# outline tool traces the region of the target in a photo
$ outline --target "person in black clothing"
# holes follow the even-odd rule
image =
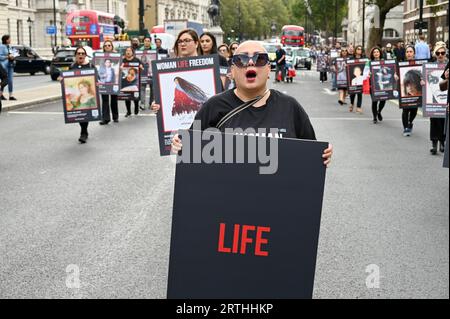
[[[276,79],[275,77],[276,82],[279,82],[279,73],[281,70],[281,81],[283,82],[285,81],[286,73],[286,51],[282,49],[281,45],[277,45],[276,58],[277,63],[276,68]]]
[[[405,61],[405,55],[406,51],[404,46],[404,42],[401,41],[397,43],[397,47],[394,50],[394,54],[397,60],[397,62],[401,62]]]
[[[162,47],[162,40],[158,38],[155,38],[156,50],[158,54],[163,54],[168,55],[168,50],[167,50],[163,48]]]
[[[140,60],[139,59],[135,57],[135,51],[132,47],[128,47],[125,52],[125,55],[123,59],[122,63],[139,63],[140,66],[139,66],[142,71],[143,67]],[[127,110],[125,117],[130,117],[132,113],[131,112],[131,102],[130,100],[126,100],[125,102]],[[139,100],[134,100],[134,106],[135,104],[134,113],[136,115],[140,114],[139,113]]]
[[[215,36],[208,32],[204,32],[200,37],[200,55],[207,55],[218,54],[217,42]],[[226,58],[219,54],[219,65],[223,67],[227,67],[229,66],[228,62]]]
[[[351,105],[349,108],[349,112],[353,112],[356,96],[357,98],[357,104],[356,111],[358,114],[362,114],[362,100],[363,96],[361,92],[357,94],[350,94],[350,97]],[[363,47],[359,45],[357,46],[356,46],[354,55],[350,58],[358,59],[362,59],[365,58],[364,53]]]
[[[377,124],[379,120],[380,122],[384,120],[383,119],[382,112],[386,104],[386,101],[382,101],[376,102],[378,101],[372,101],[372,102],[373,124]],[[381,60],[382,52],[381,48],[377,47],[375,47],[371,50],[370,55],[370,60],[373,61],[379,61]],[[373,89],[372,86],[376,85],[374,84],[376,83],[371,83],[371,90]]]
[[[103,120],[98,123],[101,125],[107,125],[111,120],[111,111],[112,113],[112,118],[115,123],[119,122],[118,106],[118,102],[117,95],[111,95],[101,94],[102,104],[102,112]],[[103,43],[103,52],[110,53],[115,52],[114,47],[112,41],[108,40]]]
[[[0,63],[0,92],[3,92],[4,87],[6,87],[8,83],[8,76],[7,72]],[[0,99],[0,114],[2,110],[2,99]]]
[[[270,133],[274,128],[278,129],[277,138],[291,138],[312,140],[316,139],[314,130],[307,114],[302,107],[294,98],[275,90],[268,90],[267,84],[271,70],[268,53],[259,42],[247,41],[240,45],[233,57],[232,75],[236,83],[236,89],[224,92],[209,99],[196,115],[196,120],[201,120],[201,126],[202,130],[212,127],[216,127],[220,120],[231,111],[245,102],[260,97],[261,99],[253,105],[233,117],[220,128],[223,132],[226,128],[234,129],[243,129],[252,128],[256,130],[266,130],[266,136],[271,136]],[[182,146],[179,135],[174,136],[171,150],[175,153],[181,150]],[[325,165],[330,164],[333,150],[331,145],[324,152],[323,156]]]
[[[75,63],[70,66],[70,70],[87,69],[91,68],[95,68],[93,65],[86,60],[87,54],[86,50],[82,47],[78,47],[75,52]],[[86,144],[88,137],[88,128],[89,122],[80,122],[79,124],[81,128],[81,130],[80,137],[78,141],[82,144]],[[59,80],[62,80],[62,77],[59,77]]]

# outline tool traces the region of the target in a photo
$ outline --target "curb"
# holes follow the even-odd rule
[[[2,111],[5,112],[11,111],[36,105],[46,103],[53,102],[61,99],[61,95],[54,95],[56,96],[51,96],[44,98],[31,100],[22,102],[23,103],[18,103],[13,105],[7,106],[4,105],[2,108]]]

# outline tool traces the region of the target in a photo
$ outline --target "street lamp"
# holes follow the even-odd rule
[[[33,22],[29,16],[27,20],[29,32],[29,46],[32,47],[32,26]]]

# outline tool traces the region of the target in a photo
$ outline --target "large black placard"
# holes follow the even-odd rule
[[[175,187],[168,290],[168,298],[218,299],[227,298],[284,298],[291,299],[312,298],[326,169],[323,163],[322,154],[328,143],[287,139],[280,139],[278,145],[278,171],[272,175],[260,175],[260,160],[253,164],[247,160],[242,164],[195,164],[181,163],[177,165]],[[245,144],[263,138],[228,135],[236,146],[236,139],[245,139]],[[183,147],[192,151],[192,133],[190,138],[183,136]],[[204,146],[211,140],[196,143]],[[263,139],[264,143],[268,143],[269,139]],[[225,136],[218,134],[213,138]],[[226,156],[223,151],[222,158]]]

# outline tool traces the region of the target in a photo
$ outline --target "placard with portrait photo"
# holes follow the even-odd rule
[[[61,84],[65,121],[66,124],[82,122],[98,121],[101,120],[101,109],[99,101],[98,91],[96,85],[96,68],[85,69],[63,72]]]
[[[211,97],[222,91],[222,83],[220,75],[219,63],[219,59],[218,55],[171,59],[159,61],[153,61],[153,84],[155,91],[155,99],[157,104],[160,104],[161,108],[157,115],[158,123],[158,131],[160,143],[160,152],[161,156],[170,155],[171,142],[175,132],[181,129],[188,129],[192,124],[197,113],[204,103]]]
[[[140,63],[136,62],[128,62],[123,64],[121,70],[121,88],[120,93],[118,96],[119,100],[140,100]]]
[[[423,114],[425,117],[438,118],[446,118],[447,103],[447,99],[448,91],[441,91],[439,84],[441,80],[441,76],[446,68],[446,64],[431,63],[427,63],[423,65],[423,79],[425,83],[423,87]]]
[[[94,54],[93,63],[97,70],[98,77],[97,78],[97,85],[99,94],[110,95],[118,95],[120,91],[120,75],[121,53],[113,53],[95,52]]]
[[[347,89],[347,74],[346,67],[347,59],[343,58],[337,58],[335,61],[335,68],[336,78],[337,88],[340,89]]]
[[[140,73],[141,78],[140,81],[142,85],[150,84],[152,81],[152,70],[151,65],[152,61],[157,60],[158,58],[157,52],[153,50],[139,50],[135,52],[136,57],[140,60],[143,66],[143,68]]]
[[[396,60],[381,60],[379,61],[373,61],[370,63],[371,83],[371,96],[373,101],[382,101],[398,99],[399,98],[398,83],[398,78],[396,78],[397,70],[397,64]]]
[[[421,82],[423,78],[422,72],[423,66],[428,61],[424,60],[414,60],[412,61],[399,62],[400,93],[399,105],[401,109],[410,108],[417,108],[422,106],[422,87]]]
[[[347,60],[347,78],[348,94],[357,94],[363,92],[363,81],[367,78],[368,74],[368,67],[365,73],[367,63],[368,65],[369,59],[353,59],[351,60]]]

